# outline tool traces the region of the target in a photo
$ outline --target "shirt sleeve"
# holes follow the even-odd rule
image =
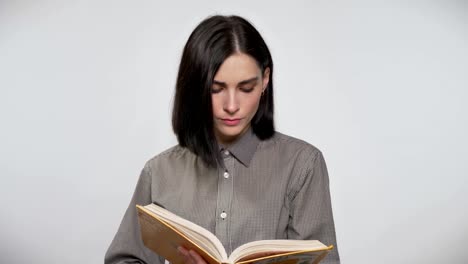
[[[311,240],[319,240],[326,245],[333,245],[334,248],[321,263],[334,264],[340,263],[334,225],[329,187],[329,181],[327,169],[325,161],[321,152],[317,150],[309,159],[309,163],[306,167],[297,183],[296,192],[293,196],[290,205],[290,215],[288,227],[288,239]]]
[[[147,164],[141,172],[134,194],[122,220],[118,230],[105,255],[105,259],[104,263],[109,264],[140,264],[144,263],[149,264],[160,264],[164,263],[164,260],[147,248],[144,245],[141,238],[140,228],[137,215],[136,204],[145,205],[151,203],[151,173],[148,165]]]

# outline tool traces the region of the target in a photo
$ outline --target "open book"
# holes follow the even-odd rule
[[[145,206],[137,205],[138,216],[141,229],[142,240],[147,247],[166,259],[173,264],[184,264],[183,258],[178,252],[177,248],[181,246],[189,250],[194,250],[210,264],[218,264],[222,263],[235,264],[244,264],[254,262],[264,264],[290,264],[319,263],[334,246],[327,246],[317,240],[265,240],[250,242],[241,246],[236,249],[228,256],[222,244],[216,236],[206,229],[176,215],[161,207],[155,204],[150,204]]]

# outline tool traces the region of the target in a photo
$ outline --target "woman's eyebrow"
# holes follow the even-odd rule
[[[239,85],[243,85],[254,82],[258,80],[258,76],[256,77],[250,78],[239,82],[238,85],[239,87]],[[222,87],[227,87],[227,84],[224,82],[219,81],[215,80],[213,80],[213,83]]]

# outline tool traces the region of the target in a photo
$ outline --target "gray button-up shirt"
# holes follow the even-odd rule
[[[317,239],[327,245],[333,244],[336,248],[320,263],[339,263],[339,258],[329,191],[329,182],[326,165],[321,152],[313,146],[301,140],[276,132],[271,139],[261,141],[249,130],[236,142],[227,148],[220,148],[224,161],[224,166],[217,168],[208,168],[200,158],[185,148],[175,146],[150,159],[143,168],[132,199],[119,228],[105,256],[105,263],[165,263],[163,259],[145,247],[142,243],[135,205],[155,203],[209,230],[219,238],[229,255],[238,246],[251,241],[267,239]]]

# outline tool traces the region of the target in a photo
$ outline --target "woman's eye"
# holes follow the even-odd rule
[[[244,92],[249,93],[253,91],[255,89],[252,87],[242,87],[244,88],[239,88]]]
[[[218,93],[222,91],[222,88],[212,88],[211,91],[211,93]]]

